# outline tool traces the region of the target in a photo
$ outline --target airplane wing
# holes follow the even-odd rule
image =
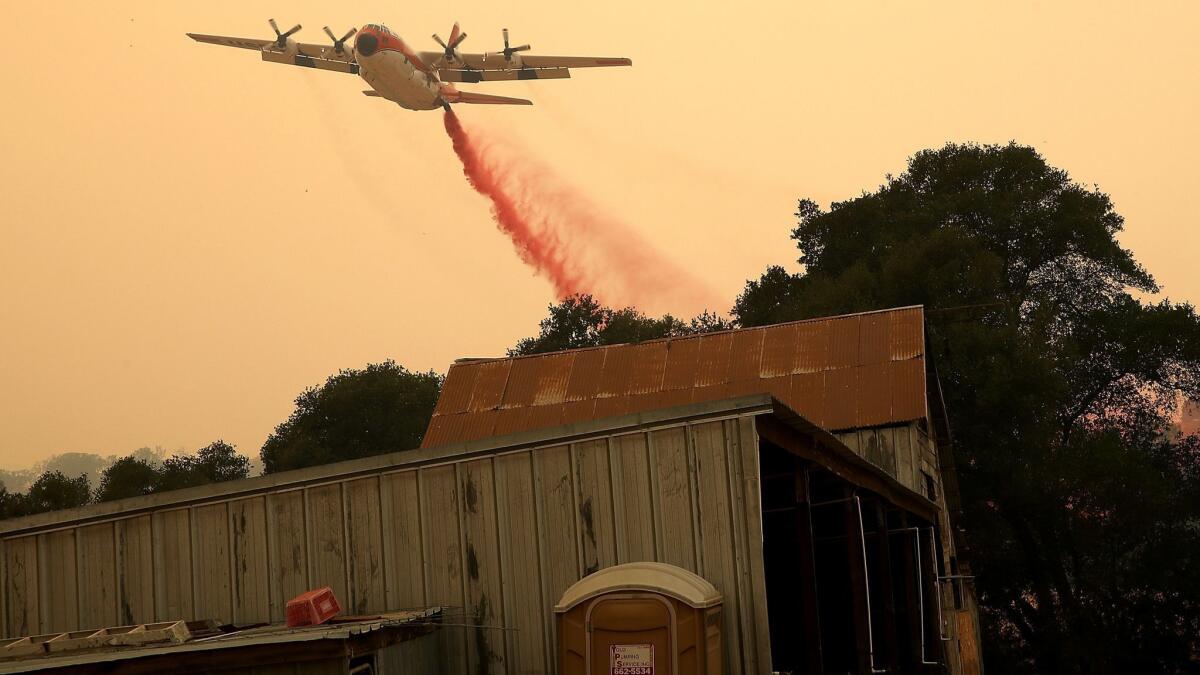
[[[455,69],[485,71],[496,71],[530,69],[546,69],[625,66],[631,66],[632,62],[630,58],[520,55],[510,62],[499,54],[461,53],[462,63],[454,63]],[[443,56],[443,52],[420,52],[419,57],[426,63],[435,63]]]
[[[339,55],[332,46],[302,43],[293,43],[296,49],[295,53],[272,48],[273,40],[188,33],[187,35],[198,42],[259,51],[264,61],[354,74],[358,74],[358,66],[348,52]]]
[[[544,79],[561,79],[570,77],[570,71],[566,68],[526,68],[507,70],[479,70],[449,69],[443,68],[438,70],[439,78],[445,82],[472,83],[494,81],[506,81]]]

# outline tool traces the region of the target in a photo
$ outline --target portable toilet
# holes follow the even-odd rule
[[[722,672],[721,595],[713,585],[698,575],[673,565],[651,562],[635,562],[603,569],[580,580],[566,590],[555,607],[559,675],[718,675]]]

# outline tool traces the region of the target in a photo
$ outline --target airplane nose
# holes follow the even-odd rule
[[[356,38],[355,49],[357,54],[366,57],[372,56],[378,49],[378,39],[374,34],[366,32],[360,32]]]

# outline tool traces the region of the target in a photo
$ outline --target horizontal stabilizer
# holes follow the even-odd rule
[[[376,91],[372,90],[365,90],[362,92],[365,96],[372,97],[381,97],[381,94]]]
[[[446,94],[445,93],[444,98],[451,103],[483,104],[532,105],[532,101],[525,99],[469,92],[455,92]]]

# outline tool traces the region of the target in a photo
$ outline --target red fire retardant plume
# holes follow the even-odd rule
[[[589,293],[608,306],[635,306],[647,312],[668,311],[693,313],[718,307],[716,294],[697,279],[665,258],[632,229],[608,216],[553,171],[528,155],[476,132],[467,133],[458,117],[448,110],[444,117],[445,127],[471,187],[491,201],[493,217],[499,228],[510,237],[521,259],[550,281],[559,298],[575,293]]]

